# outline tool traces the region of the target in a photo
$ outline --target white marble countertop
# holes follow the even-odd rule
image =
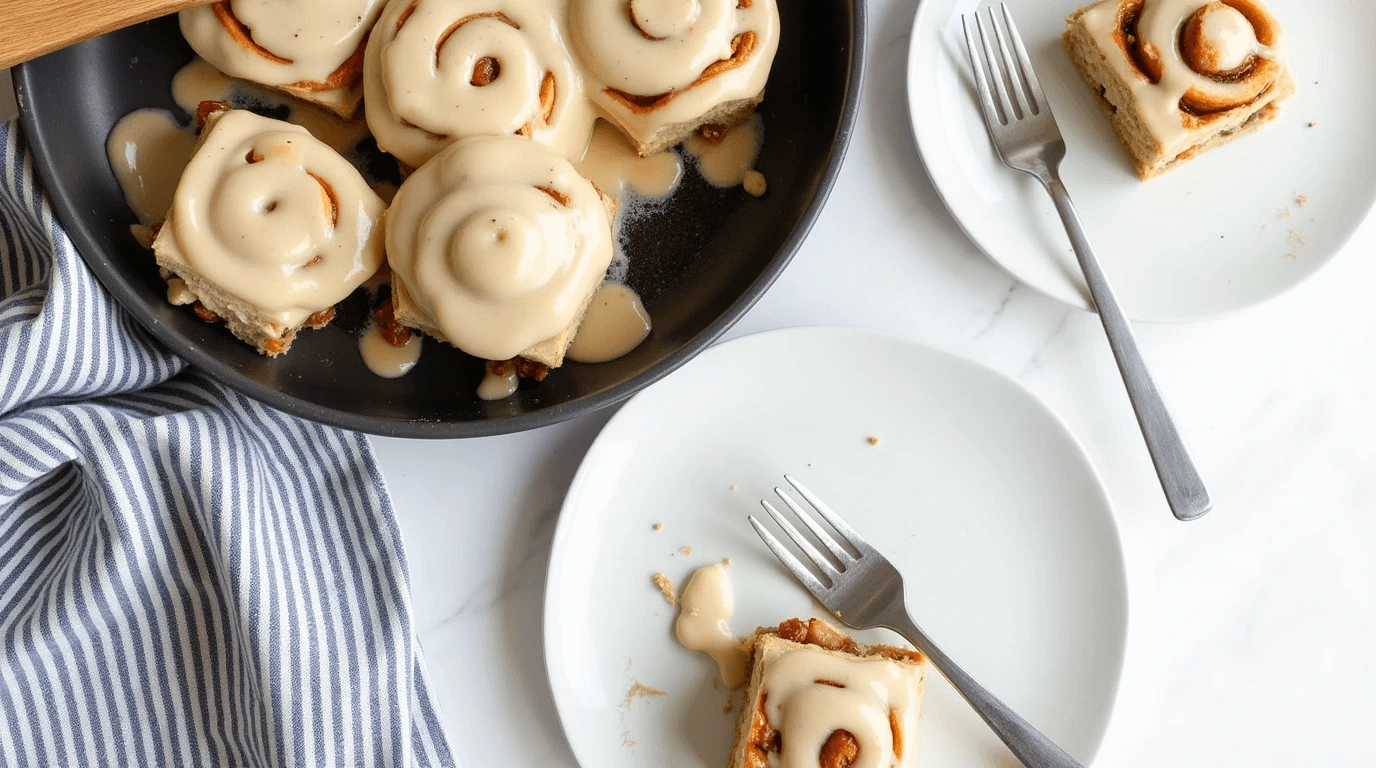
[[[1376,610],[1376,471],[1376,397],[1367,379],[1376,367],[1376,325],[1369,297],[1376,280],[1376,219],[1369,219],[1341,256],[1312,280],[1269,304],[1207,324],[1138,326],[1144,352],[1214,495],[1216,510],[1197,523],[1176,523],[1164,501],[1097,320],[1017,285],[966,241],[941,205],[918,160],[905,109],[904,67],[915,0],[871,0],[869,81],[845,168],[815,229],[779,282],[727,337],[805,323],[861,325],[906,335],[976,358],[1022,381],[1058,411],[1086,445],[1113,497],[1126,553],[1131,596],[1128,654],[1115,714],[1097,765],[1369,765],[1372,749],[1363,732],[1376,717]],[[541,614],[545,564],[558,507],[580,459],[609,413],[525,434],[440,444],[374,439],[404,531],[421,641],[451,741],[464,765],[576,765],[557,721],[544,672]],[[14,114],[7,73],[0,73],[0,118]]]

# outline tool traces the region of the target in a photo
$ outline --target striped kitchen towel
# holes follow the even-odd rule
[[[379,472],[364,437],[294,419],[246,398],[180,363],[123,313],[95,280],[53,217],[33,174],[21,133],[14,123],[0,127],[0,766],[454,766],[426,682],[412,617],[402,540]]]

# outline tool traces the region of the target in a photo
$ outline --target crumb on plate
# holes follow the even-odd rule
[[[623,703],[623,707],[629,708],[635,699],[648,700],[657,697],[667,695],[667,692],[644,684],[638,681],[634,681],[632,686],[627,691]]]
[[[677,598],[672,581],[662,573],[655,573],[652,578],[653,583],[659,590],[669,605],[673,606],[677,604]]]

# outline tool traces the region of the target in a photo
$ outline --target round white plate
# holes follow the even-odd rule
[[[826,500],[904,572],[912,613],[945,649],[1012,706],[1084,762],[1093,757],[1110,717],[1124,652],[1127,596],[1120,544],[1109,502],[1086,455],[1061,421],[1019,384],[975,363],[879,332],[837,328],[800,328],[755,335],[713,348],[662,382],[636,396],[610,421],[585,458],[562,509],[548,572],[544,629],[548,673],[562,725],[580,762],[588,768],[623,766],[721,768],[725,763],[736,719],[710,659],[679,647],[672,633],[676,615],[650,581],[660,571],[681,587],[695,568],[730,558],[737,607],[732,626],[739,635],[793,616],[819,616],[821,609],[772,557],[745,521],[788,471]],[[998,765],[1006,751],[947,684],[933,673],[922,709],[918,765],[948,768]],[[667,692],[657,697],[627,696],[636,683]]]
[[[1376,4],[1366,0],[1266,0],[1285,30],[1298,91],[1284,106],[1280,116],[1257,132],[1210,151],[1151,181],[1139,181],[1092,93],[1077,74],[1061,42],[1065,16],[1088,0],[1010,0],[1009,4],[1069,148],[1062,172],[1099,256],[1128,315],[1141,320],[1187,320],[1220,314],[1272,298],[1306,279],[1338,252],[1376,201],[1376,144],[1370,133],[1376,117],[1376,48],[1369,39],[1376,26]],[[1072,306],[1089,307],[1073,253],[1049,198],[1034,179],[1002,166],[993,150],[976,104],[959,17],[992,4],[975,0],[921,0],[915,19],[908,64],[908,98],[917,143],[930,177],[957,221],[976,245],[1021,281]]]

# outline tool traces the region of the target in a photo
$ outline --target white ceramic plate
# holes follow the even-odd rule
[[[1065,16],[1088,0],[1008,0],[1069,148],[1062,173],[1120,300],[1131,317],[1144,320],[1189,320],[1225,313],[1274,297],[1310,276],[1339,251],[1376,200],[1376,143],[1370,134],[1376,119],[1376,51],[1370,35],[1376,27],[1376,4],[1366,0],[1266,0],[1285,30],[1298,89],[1276,120],[1255,133],[1207,153],[1149,182],[1139,182],[1093,95],[1078,76],[1060,40]],[[1000,165],[976,106],[959,16],[991,5],[977,0],[922,0],[916,13],[908,66],[908,97],[917,144],[932,180],[957,221],[977,245],[1022,282],[1076,307],[1088,307],[1072,251],[1049,199],[1034,179]]]
[[[913,614],[947,651],[1016,709],[1086,763],[1094,755],[1109,719],[1123,657],[1127,598],[1120,543],[1110,506],[1092,465],[1062,422],[1020,385],[978,364],[901,339],[859,329],[803,328],[754,335],[714,348],[632,400],[610,422],[587,454],[564,505],[549,567],[545,614],[546,659],[554,700],[574,752],[585,768],[723,766],[735,729],[727,692],[714,686],[715,668],[709,659],[679,647],[671,630],[676,614],[650,582],[661,571],[681,586],[695,568],[730,557],[738,633],[822,610],[772,558],[745,521],[785,472],[793,474],[838,510],[904,572]],[[918,764],[951,768],[1013,764],[1002,746],[943,680],[932,677],[922,711]],[[636,682],[667,692],[656,698],[625,697]]]

